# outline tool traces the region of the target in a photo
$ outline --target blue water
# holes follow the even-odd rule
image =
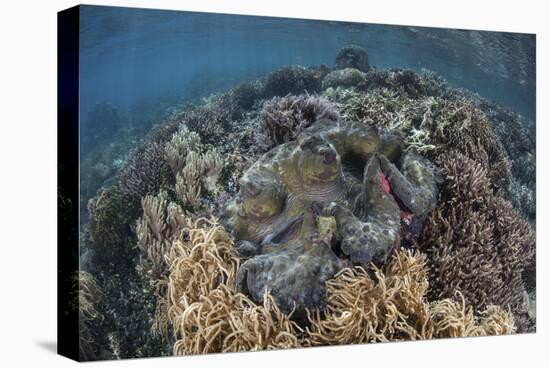
[[[148,116],[161,106],[195,100],[235,85],[245,80],[255,79],[283,65],[292,64],[312,65],[325,64],[332,66],[337,52],[344,44],[355,43],[367,48],[371,65],[381,68],[392,67],[419,69],[425,68],[438,72],[454,86],[467,88],[504,105],[534,121],[535,117],[535,35],[471,31],[277,18],[89,6],[81,6],[81,88],[80,92],[82,117],[98,102],[109,102],[116,106],[129,124],[137,125],[152,124]],[[88,128],[83,120],[82,128],[85,135]]]

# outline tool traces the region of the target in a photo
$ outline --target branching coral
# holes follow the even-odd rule
[[[420,248],[427,253],[430,267],[429,277],[431,286],[429,294],[431,299],[454,296],[455,291],[460,291],[477,313],[492,304],[511,309],[518,318],[518,329],[523,330],[524,322],[522,305],[523,285],[522,274],[533,258],[535,246],[534,234],[529,225],[510,204],[492,191],[487,170],[480,164],[459,153],[454,153],[441,158],[440,163],[445,178],[441,190],[441,201],[438,207],[428,218],[422,235],[419,241]]]
[[[413,149],[434,160],[438,157],[451,151],[457,151],[479,161],[489,171],[492,187],[505,193],[509,190],[511,180],[510,161],[502,145],[492,131],[491,123],[473,100],[459,94],[453,98],[433,97],[412,97],[403,91],[382,88],[372,90],[365,94],[351,91],[337,95],[336,103],[340,108],[344,119],[363,122],[370,125],[397,130],[404,136],[408,149]]]
[[[455,150],[481,163],[488,172],[493,188],[507,192],[511,181],[510,162],[507,155],[502,146],[492,131],[490,123],[482,112],[470,101],[466,99],[446,100],[439,101],[430,108],[419,126],[420,129],[427,130],[431,133],[430,141],[438,147],[432,151],[431,157],[435,158],[444,153]]]
[[[469,336],[507,334],[513,331],[513,320],[511,315],[494,306],[487,308],[486,312],[480,320],[475,318],[470,307],[463,302],[459,303],[448,299],[427,303],[425,297],[428,287],[425,260],[424,256],[413,252],[401,250],[395,253],[384,270],[373,266],[372,273],[360,267],[343,269],[334,279],[327,282],[328,294],[328,307],[324,315],[317,313],[310,316],[311,326],[306,329],[307,335],[305,342],[310,345],[349,344],[384,341],[426,339],[456,336]]]
[[[528,218],[532,220],[536,218],[536,195],[534,191],[526,185],[516,180],[513,180],[510,189],[510,199],[514,207],[522,211],[526,216]]]
[[[202,104],[189,106],[171,118],[178,121],[180,126],[184,125],[192,131],[196,132],[200,137],[204,144],[217,144],[225,139],[228,131],[232,131],[232,122],[240,117],[240,109],[232,100],[231,93],[227,93],[204,100]]]
[[[133,156],[121,174],[118,181],[121,190],[126,196],[139,203],[139,200],[146,195],[156,193],[166,180],[166,159],[164,145],[154,142],[147,145],[139,152]]]
[[[268,139],[272,145],[281,144],[293,140],[301,132],[316,121],[325,118],[338,121],[339,115],[335,107],[327,101],[316,96],[303,95],[297,96],[275,97],[264,104],[261,115],[261,127],[263,134],[267,135]]]
[[[428,95],[428,91],[426,87],[426,83],[422,81],[422,78],[415,71],[407,69],[375,69],[367,72],[365,77],[366,81],[365,83],[368,88],[388,88],[405,92],[409,96],[412,98],[416,98]]]
[[[370,125],[404,130],[411,125],[412,116],[416,111],[420,112],[426,101],[416,101],[409,98],[405,93],[385,88],[379,88],[368,92],[366,94],[351,90],[337,90],[334,95],[328,91],[327,95],[338,105],[344,119],[351,121],[356,121],[363,122]],[[415,107],[415,111],[411,110]]]

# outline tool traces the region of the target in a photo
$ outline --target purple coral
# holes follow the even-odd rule
[[[431,299],[454,296],[457,290],[463,294],[467,302],[472,304],[475,310],[480,311],[492,304],[511,309],[516,319],[516,325],[520,331],[530,330],[530,322],[523,309],[524,279],[525,273],[534,262],[535,242],[534,232],[529,224],[509,202],[492,191],[487,169],[481,164],[457,152],[442,157],[440,164],[445,177],[441,189],[441,202],[428,218],[422,235],[419,242],[419,248],[427,254],[431,289],[429,295]]]
[[[261,114],[261,129],[263,133],[272,146],[294,140],[297,135],[316,121],[322,119],[328,119],[336,121],[339,119],[339,114],[335,106],[329,102],[317,96],[304,95],[296,96],[288,95],[285,97],[276,97],[265,102]]]

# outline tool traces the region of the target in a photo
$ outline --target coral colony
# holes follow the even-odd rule
[[[334,66],[285,66],[254,82],[248,82],[196,104],[178,108],[150,131],[145,140],[114,160],[102,159],[102,166],[89,169],[90,181],[101,182],[104,176],[115,176],[107,183],[85,188],[88,220],[82,245],[89,271],[74,274],[74,303],[80,319],[80,358],[84,360],[258,350],[358,343],[520,333],[534,330],[535,172],[534,124],[467,91],[451,88],[443,78],[431,72],[370,67],[367,50],[351,44],[337,54]],[[106,123],[96,134],[109,134],[118,122],[117,108],[104,104],[92,111],[90,117]]]

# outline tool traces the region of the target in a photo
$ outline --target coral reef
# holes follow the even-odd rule
[[[179,198],[185,207],[196,210],[201,207],[201,192],[216,193],[218,190],[216,185],[221,172],[223,168],[221,156],[215,148],[209,149],[203,145],[198,134],[190,130],[183,124],[179,130],[166,145],[166,158],[176,179],[175,184],[175,190]]]
[[[228,235],[218,223],[204,219],[192,222],[188,220],[183,239],[174,242],[167,259],[170,267],[168,301],[169,307],[169,317],[177,340],[174,345],[174,354],[197,354],[217,352],[286,348],[299,346],[298,339],[294,332],[295,324],[279,310],[271,297],[266,293],[261,305],[257,305],[233,287],[239,265],[239,258]]]
[[[351,44],[346,46],[339,50],[337,54],[335,62],[338,69],[353,68],[357,69],[363,72],[367,72],[370,68],[369,63],[367,50],[360,46]]]
[[[366,73],[365,77],[366,81],[365,83],[367,89],[376,88],[388,88],[405,92],[410,98],[417,98],[428,94],[426,86],[422,81],[421,77],[413,70],[407,69],[375,69]]]
[[[89,267],[102,286],[103,292],[102,312],[104,319],[100,325],[94,324],[94,330],[108,340],[103,343],[104,347],[103,358],[121,358],[166,355],[166,351],[160,340],[144,330],[149,330],[152,325],[156,297],[152,286],[145,282],[141,273],[135,270],[140,261],[139,250],[135,246],[135,236],[133,228],[138,210],[116,184],[101,190],[95,198],[89,202],[90,220],[81,253],[86,255],[81,262]]]
[[[386,341],[427,339],[455,337],[508,334],[512,332],[514,327],[512,315],[495,306],[487,307],[481,317],[476,318],[471,308],[465,304],[463,298],[460,303],[446,298],[429,303],[425,300],[428,284],[425,256],[415,252],[402,250],[395,253],[384,269],[372,267],[372,275],[362,267],[348,268],[344,269],[333,279],[327,282],[328,300],[327,310],[323,313],[318,312],[310,314],[311,325],[306,329],[307,335],[305,342],[310,345],[349,344]]]
[[[352,87],[360,88],[364,88],[366,83],[366,74],[354,68],[346,68],[344,69],[335,70],[326,75],[322,81],[322,89],[341,87],[349,88]]]
[[[123,193],[118,186],[110,186],[100,190],[96,196],[88,202],[89,220],[87,231],[90,240],[96,250],[94,254],[97,260],[104,264],[109,264],[115,262],[127,238],[131,236],[131,227],[133,223],[131,221],[132,214],[135,210],[132,204]]]
[[[377,341],[426,339],[462,336],[496,335],[511,333],[514,328],[512,315],[495,306],[488,307],[480,317],[475,317],[470,307],[462,299],[460,303],[447,299],[426,303],[425,296],[428,286],[424,256],[408,251],[396,252],[384,270],[373,267],[374,276],[361,267],[343,269],[334,279],[327,282],[329,305],[325,313],[318,312],[309,314],[310,325],[304,329],[294,322],[280,310],[269,293],[265,292],[262,299],[257,304],[234,288],[234,282],[239,266],[239,258],[228,235],[218,223],[204,219],[187,222],[182,240],[175,241],[167,257],[170,267],[168,300],[169,306],[169,319],[175,334],[174,355],[289,348],[303,346],[356,343]]]
[[[283,311],[289,312],[294,306],[298,309],[322,307],[324,300],[324,281],[334,274],[341,266],[335,254],[319,240],[317,217],[319,211],[326,211],[335,221],[339,239],[339,250],[354,263],[369,264],[372,260],[383,261],[391,248],[398,244],[402,221],[408,223],[416,216],[421,218],[435,206],[437,191],[433,168],[418,154],[402,152],[398,139],[390,134],[380,133],[363,124],[324,119],[318,121],[298,136],[296,141],[280,145],[260,158],[242,177],[240,193],[228,207],[228,222],[238,243],[239,251],[248,256],[257,255],[243,264],[237,281],[257,302],[263,297],[264,288],[268,288]]]
[[[264,86],[259,80],[254,82],[245,82],[232,89],[230,92],[232,102],[242,110],[250,110],[258,100],[260,100],[262,96]]]
[[[457,95],[453,98],[431,97],[411,98],[410,94],[400,88],[394,89],[381,88],[362,93],[352,91],[337,94],[335,102],[340,109],[343,118],[364,123],[372,126],[389,128],[402,134],[407,147],[417,150],[432,160],[451,151],[457,151],[481,162],[488,171],[491,179],[492,187],[505,193],[509,191],[511,180],[510,161],[502,145],[493,132],[491,123],[475,103],[464,95]]]
[[[492,191],[487,171],[482,164],[456,152],[440,158],[444,179],[441,189],[441,200],[438,206],[427,219],[423,234],[418,242],[419,248],[428,255],[429,273],[431,287],[429,293],[430,298],[452,297],[456,291],[460,291],[477,313],[492,304],[511,310],[518,318],[518,329],[523,331],[528,327],[523,308],[523,297],[524,283],[522,276],[526,268],[533,260],[535,245],[534,233],[529,225],[511,204]]]
[[[261,116],[261,132],[266,136],[266,140],[269,141],[267,148],[294,140],[303,130],[318,120],[325,119],[330,119],[336,121],[339,119],[339,115],[335,107],[322,98],[302,94],[298,96],[275,97],[265,102],[262,109]]]
[[[282,67],[274,71],[267,76],[264,86],[264,97],[269,98],[276,96],[285,96],[288,94],[299,95],[305,93],[313,94],[320,90],[322,73],[316,73],[315,71],[303,66],[297,65],[291,65]]]
[[[85,187],[88,196],[103,186],[88,203],[89,223],[82,237],[83,288],[82,353],[84,359],[190,354],[288,348],[306,346],[501,334],[534,330],[535,248],[534,228],[536,191],[534,123],[466,91],[452,88],[438,74],[428,71],[371,68],[365,50],[353,45],[340,51],[335,71],[325,66],[285,66],[261,80],[246,83],[192,105],[177,106],[140,141],[135,132],[117,129],[125,140],[123,156],[109,149],[91,158],[90,175],[98,183]],[[119,163],[97,164],[93,161],[119,155]]]
[[[511,184],[510,191],[510,200],[514,207],[522,211],[529,220],[534,221],[536,216],[536,195],[535,188],[520,182],[514,179]]]
[[[231,109],[223,105],[224,101],[220,99],[214,104],[195,106],[185,110],[180,118],[182,122],[191,130],[197,133],[203,142],[208,143],[217,143],[216,139],[226,134],[227,129],[228,130],[231,123]]]
[[[144,195],[156,193],[167,180],[167,165],[164,146],[156,141],[148,144],[131,158],[118,179],[118,184],[122,192],[135,203],[139,202]]]

